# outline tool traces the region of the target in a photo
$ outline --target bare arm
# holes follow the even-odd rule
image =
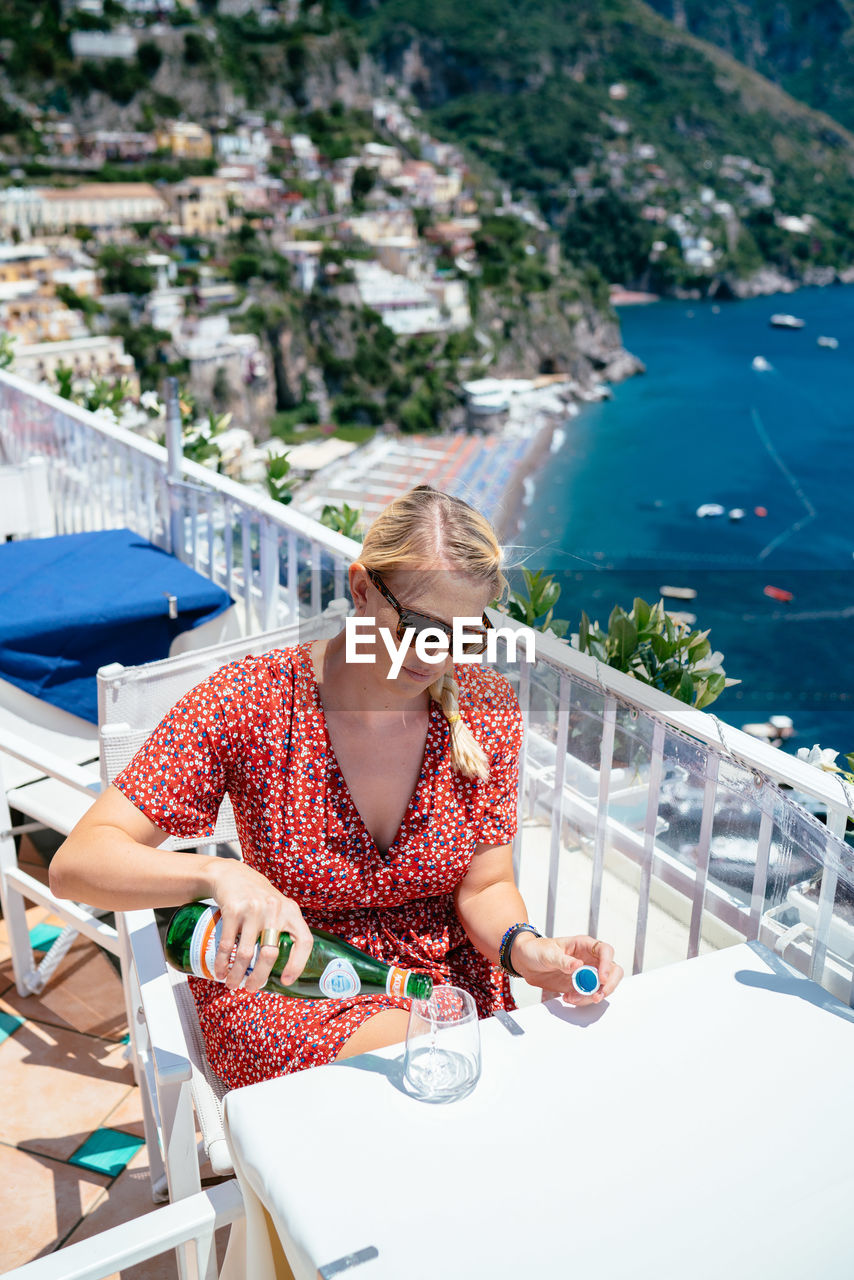
[[[313,941],[297,904],[280,893],[262,874],[240,861],[156,848],[168,835],[154,824],[113,785],[98,798],[56,852],[50,866],[50,887],[57,897],[73,899],[106,909],[121,910],[175,906],[200,898],[212,897],[222,909],[223,927],[215,964],[216,976],[233,988],[240,984],[261,931],[268,928],[290,933],[295,942],[281,980],[288,986],[302,972]],[[264,947],[245,987],[249,991],[258,990],[266,982],[278,948]],[[229,968],[229,959],[236,943],[238,948]]]
[[[613,962],[613,949],[609,944],[584,936],[551,939],[535,937],[530,931],[517,935],[509,958],[513,968],[531,985],[569,996],[575,1005],[597,1002],[613,991],[623,975],[623,969]],[[457,913],[470,940],[479,951],[494,963],[498,963],[498,949],[505,931],[513,924],[528,921],[527,910],[514,880],[511,847],[479,844],[467,873],[454,891],[454,900]],[[601,985],[597,993],[589,997],[578,996],[571,983],[571,973],[585,963],[598,968]]]

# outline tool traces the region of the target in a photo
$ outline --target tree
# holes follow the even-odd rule
[[[647,267],[654,234],[650,224],[641,218],[636,208],[611,190],[598,199],[592,201],[581,199],[567,222],[564,233],[564,244],[568,257],[578,263],[593,262],[608,282],[630,282],[638,279]]]
[[[351,190],[354,203],[361,203],[375,186],[376,175],[374,170],[360,164],[354,172]]]
[[[162,64],[162,53],[158,45],[154,41],[148,40],[140,44],[137,51],[137,60],[142,71],[152,79]]]

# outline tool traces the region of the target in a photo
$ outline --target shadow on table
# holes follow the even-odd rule
[[[390,1059],[371,1053],[365,1053],[331,1064],[340,1067],[365,1071],[385,1076],[397,1090],[410,1099],[440,1106],[461,1100],[472,1092],[480,1079],[480,1072],[453,1095],[445,1097],[423,1096],[408,1084],[404,1076],[404,1055],[394,1059]]]
[[[397,1089],[408,1096],[412,1096],[405,1087],[403,1074],[404,1066],[404,1056],[392,1059],[368,1052],[336,1062],[332,1065],[343,1068],[365,1071],[386,1076]]]
[[[550,1015],[578,1027],[584,1028],[594,1025],[605,1013],[609,1006],[608,1000],[604,999],[600,1002],[579,1007],[565,1003],[559,998],[548,1000],[543,1006]]]
[[[792,969],[767,947],[759,943],[747,943],[773,972],[767,975],[751,970],[740,970],[735,973],[736,980],[746,986],[757,988],[797,997],[849,1022],[854,1022],[854,1009],[847,1007],[816,983]]]

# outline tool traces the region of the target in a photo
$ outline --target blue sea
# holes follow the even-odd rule
[[[636,594],[654,602],[663,584],[696,588],[696,600],[669,602],[671,608],[690,610],[724,656],[727,675],[741,679],[712,705],[721,718],[738,725],[780,713],[792,716],[797,733],[787,749],[819,744],[854,752],[854,288],[841,286],[729,303],[664,302],[620,309],[624,345],[645,363],[647,372],[616,387],[612,400],[587,407],[566,425],[563,442],[536,480],[515,559],[556,573],[563,589],[557,612],[576,626],[582,608],[604,624],[615,602],[629,609]],[[745,509],[745,519],[697,518],[696,509],[704,502]],[[801,331],[770,328],[768,319],[775,312],[795,314],[807,322]],[[763,594],[767,584],[793,593],[788,604]],[[819,334],[839,339],[835,351],[816,344]],[[772,367],[760,372],[751,366],[758,355]]]

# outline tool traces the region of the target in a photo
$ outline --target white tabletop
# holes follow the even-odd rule
[[[234,1091],[226,1099],[227,1124],[238,1174],[250,1205],[249,1232],[257,1228],[259,1198],[277,1229],[297,1280],[313,1280],[334,1261],[372,1247],[377,1256],[339,1273],[357,1280],[494,1280],[581,1276],[586,1280],[771,1280],[849,1280],[854,1272],[854,1107],[854,1014],[758,944],[744,944],[625,980],[608,1002],[575,1012],[556,1000],[514,1014],[526,1034],[514,1037],[494,1018],[481,1024],[484,1072],[472,1095],[451,1105],[431,1106],[409,1098],[398,1086],[402,1046]]]

